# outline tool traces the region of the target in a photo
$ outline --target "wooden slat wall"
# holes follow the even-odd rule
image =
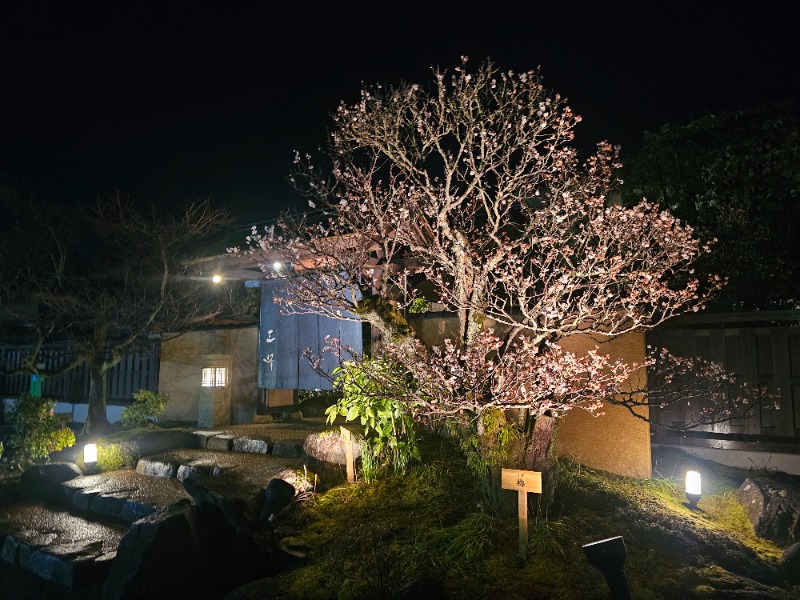
[[[156,343],[138,352],[127,355],[108,373],[108,399],[110,403],[123,404],[131,402],[133,394],[142,388],[157,392],[160,355],[160,345]],[[42,395],[51,399],[68,402],[85,402],[89,392],[90,382],[90,375],[88,364],[84,363],[59,377],[45,378]],[[30,375],[21,373],[12,375],[0,375],[0,394],[6,397],[15,397],[28,390],[30,385]],[[68,360],[68,351],[63,348],[50,348],[43,351],[41,360],[48,369],[56,368]],[[0,365],[5,370],[17,369],[21,363],[21,355],[19,351],[9,348],[0,348]]]
[[[647,334],[647,344],[657,347],[664,347],[681,356],[698,356],[725,364],[728,369],[761,390],[779,395],[779,410],[773,410],[767,400],[748,419],[738,419],[723,423],[701,427],[694,430],[725,434],[756,435],[800,439],[800,328],[788,326],[767,326],[661,329]],[[675,427],[687,422],[696,408],[682,402],[652,414],[655,424]]]

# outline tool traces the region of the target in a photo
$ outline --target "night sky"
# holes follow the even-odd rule
[[[540,66],[546,85],[563,95],[584,119],[577,132],[580,146],[589,150],[598,139],[608,139],[630,153],[641,144],[642,133],[669,121],[683,122],[704,112],[769,105],[788,107],[797,114],[800,85],[800,2],[783,0],[605,3],[560,2],[488,3],[476,10],[473,3],[278,3],[130,2],[29,2],[0,3],[0,178],[17,190],[80,205],[117,190],[142,202],[165,204],[206,197],[232,211],[241,223],[271,218],[284,208],[304,205],[287,181],[293,150],[312,151],[323,142],[330,115],[341,100],[356,101],[362,83],[428,82],[431,64],[451,68],[463,53],[476,65],[489,56],[503,69],[526,70]]]

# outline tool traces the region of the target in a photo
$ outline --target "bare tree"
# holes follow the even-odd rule
[[[69,210],[41,203],[13,201],[4,203],[4,222],[2,276],[6,284],[0,304],[5,324],[4,341],[17,343],[23,354],[25,371],[53,377],[88,361],[90,373],[89,409],[85,429],[88,433],[102,433],[107,427],[107,373],[128,353],[164,332],[182,331],[213,319],[223,311],[223,301],[186,271],[185,262],[197,248],[197,241],[229,221],[225,214],[211,208],[208,202],[189,203],[173,217],[144,212],[118,197],[85,210]],[[41,352],[48,343],[61,342],[70,349],[69,359],[59,369],[47,372],[39,367]]]

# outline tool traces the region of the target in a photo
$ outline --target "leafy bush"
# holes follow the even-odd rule
[[[133,395],[134,401],[131,405],[123,409],[121,419],[123,425],[126,429],[130,429],[140,427],[145,427],[160,416],[164,411],[169,398],[167,394],[158,394],[148,390],[141,389]]]
[[[9,442],[14,451],[14,456],[17,462],[23,465],[30,464],[37,460],[46,458],[50,453],[75,444],[75,435],[65,424],[63,419],[55,414],[53,402],[45,398],[31,396],[27,393],[20,396],[10,416],[10,423],[12,427],[12,434]]]
[[[430,302],[424,298],[420,297],[417,297],[410,303],[407,310],[411,314],[422,314],[426,313],[430,311]]]
[[[383,470],[387,469],[404,474],[412,458],[419,458],[419,454],[412,416],[398,398],[402,396],[406,375],[402,368],[395,363],[373,359],[366,359],[361,362],[349,362],[335,370],[337,388],[341,390],[342,396],[335,405],[330,406],[326,411],[329,423],[333,423],[338,415],[344,416],[348,422],[358,420],[364,428],[364,442],[362,446],[362,469],[365,480],[371,481]]]
[[[111,444],[107,445],[103,444],[98,446],[97,466],[98,470],[102,472],[116,470],[133,466],[135,459],[133,452],[124,444]]]
[[[298,403],[304,417],[313,417],[322,416],[328,408],[337,402],[341,397],[341,393],[336,390],[300,390],[298,393]]]

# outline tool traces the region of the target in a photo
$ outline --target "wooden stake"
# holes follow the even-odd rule
[[[510,469],[501,469],[501,489],[517,490],[518,494],[519,547],[519,556],[522,561],[526,561],[527,555],[528,529],[528,504],[527,497],[528,493],[537,493],[541,494],[542,490],[541,476],[541,472]]]
[[[352,446],[352,437],[350,431],[345,428],[340,426],[340,435],[345,447],[346,466],[347,478],[348,483],[355,483],[355,468],[353,451]]]

